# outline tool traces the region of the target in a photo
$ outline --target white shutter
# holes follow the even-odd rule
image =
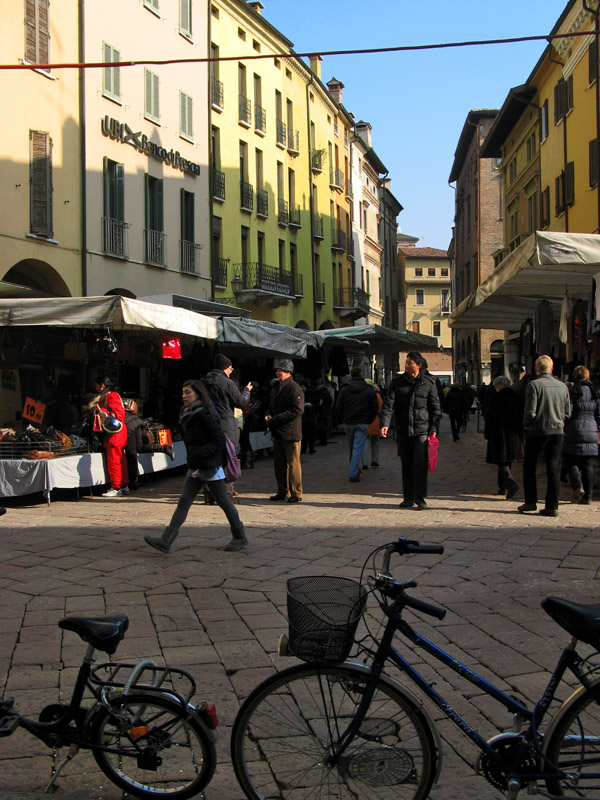
[[[192,97],[180,91],[180,134],[187,137],[193,137],[193,101]]]
[[[191,0],[180,0],[180,31],[190,36],[192,35],[192,22],[191,15],[192,11],[191,4]]]
[[[145,115],[149,118],[157,122],[160,120],[159,99],[159,77],[146,68],[145,73]]]

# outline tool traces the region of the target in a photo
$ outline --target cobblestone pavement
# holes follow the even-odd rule
[[[543,614],[539,603],[546,594],[557,594],[588,603],[600,596],[597,573],[600,560],[597,505],[571,506],[566,485],[558,519],[515,513],[523,493],[510,502],[496,495],[495,468],[484,464],[485,443],[473,420],[460,442],[452,442],[444,416],[438,469],[429,479],[429,511],[399,510],[399,463],[392,440],[381,443],[381,468],[364,471],[359,483],[348,483],[346,441],[340,435],[314,455],[303,456],[305,496],[301,506],[268,502],[274,483],[271,459],[261,459],[239,480],[240,510],[251,544],[241,553],[224,553],[217,548],[229,539],[223,514],[216,506],[195,505],[171,555],[163,556],[143,544],[143,533],[158,533],[169,519],[182,482],[181,474],[150,482],[130,498],[57,499],[50,505],[12,503],[1,521],[0,606],[0,680],[3,691],[26,713],[68,696],[83,649],[75,634],[61,632],[55,624],[64,614],[128,613],[131,626],[118,652],[119,660],[137,660],[143,656],[191,670],[197,680],[200,695],[216,702],[220,719],[217,772],[206,792],[207,800],[243,800],[229,760],[229,730],[240,702],[264,677],[292,662],[276,655],[278,636],[285,631],[285,580],[292,575],[327,573],[356,576],[369,550],[400,535],[445,545],[445,555],[407,558],[399,575],[418,578],[417,595],[449,609],[443,622],[424,618],[419,629],[468,665],[480,665],[483,676],[529,701],[541,695],[547,670],[553,665],[567,636]],[[442,775],[431,796],[437,800],[498,799],[499,793],[471,769],[477,753],[460,732],[433,709],[445,743]],[[0,742],[0,798],[13,800],[39,793],[49,776],[50,762],[45,748],[22,731]],[[487,737],[510,727],[510,716],[485,695],[447,670],[424,666],[424,674],[436,681],[448,700]],[[69,764],[61,780],[58,796],[105,800],[120,798],[122,793],[107,782],[88,753]]]

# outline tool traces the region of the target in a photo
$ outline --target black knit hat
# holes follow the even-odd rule
[[[223,354],[219,354],[215,357],[214,364],[214,368],[217,369],[224,370],[232,366],[232,361],[228,357]]]

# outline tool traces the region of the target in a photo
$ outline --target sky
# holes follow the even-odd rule
[[[418,245],[447,250],[451,239],[454,213],[454,190],[448,183],[455,150],[468,113],[471,109],[500,109],[510,88],[524,83],[544,50],[546,41],[385,54],[329,56],[323,58],[321,78],[325,84],[334,76],[344,84],[342,104],[351,114],[372,124],[372,147],[389,171],[392,192],[404,209],[398,217],[400,231],[419,238]],[[549,34],[566,5],[566,0],[505,0],[500,4],[487,0],[296,0],[263,0],[263,17],[294,43],[296,53],[428,44],[504,38]]]

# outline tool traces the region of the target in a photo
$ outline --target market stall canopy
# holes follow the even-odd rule
[[[368,345],[371,352],[379,354],[392,353],[408,350],[417,350],[426,352],[439,350],[438,340],[434,337],[405,330],[395,330],[375,324],[357,326],[322,330],[317,332],[330,339],[337,339],[348,338],[356,340]]]
[[[241,355],[256,355],[270,357],[280,355],[287,355],[305,359],[309,346],[319,350],[323,345],[324,337],[312,332],[266,321],[244,319],[232,317],[223,317],[222,322],[222,331],[218,339],[227,344],[229,353],[232,346],[236,347]]]
[[[483,283],[452,312],[449,319],[450,328],[478,329],[519,330],[526,318],[534,316],[535,307],[542,298],[552,305],[556,317],[560,312],[560,307],[566,292],[573,298],[586,298],[592,287],[592,279],[600,270],[600,237],[596,234],[545,232],[538,231],[530,236],[502,261]]]
[[[189,335],[200,338],[214,340],[218,338],[222,330],[222,322],[218,319],[184,309],[136,300],[119,296],[101,296],[97,297],[0,299],[0,326],[57,326],[87,328],[109,327],[114,330],[153,329]]]

